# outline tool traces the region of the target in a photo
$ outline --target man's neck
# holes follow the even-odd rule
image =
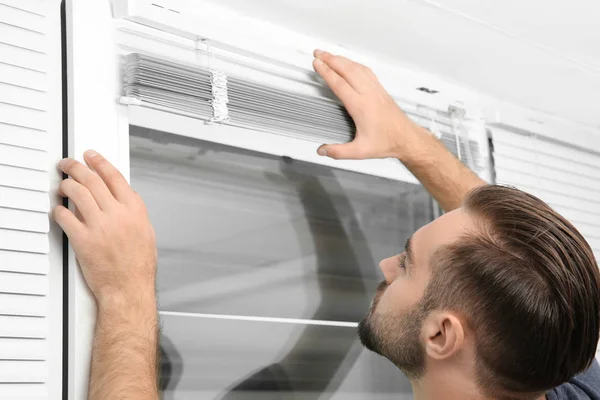
[[[478,389],[472,379],[468,379],[462,375],[450,372],[435,375],[429,374],[418,381],[411,382],[413,389],[415,400],[494,400],[483,395]],[[546,394],[540,396],[537,400],[546,400]]]
[[[453,371],[442,371],[436,374],[428,373],[418,381],[411,382],[413,387],[414,396],[415,400],[488,400],[480,393],[473,380]]]

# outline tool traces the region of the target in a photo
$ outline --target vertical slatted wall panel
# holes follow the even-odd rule
[[[596,258],[600,258],[600,182],[600,149],[582,149],[543,138],[543,137],[493,128],[494,158],[497,182],[513,185],[539,197],[549,204],[575,225],[588,241],[594,251]]]
[[[48,132],[50,116],[48,89],[52,79],[59,79],[48,72],[50,40],[60,39],[48,36],[47,4],[40,0],[0,0],[0,399],[19,398],[48,399],[48,349],[49,233],[48,211],[50,207],[48,171],[50,167],[49,151],[50,145]]]

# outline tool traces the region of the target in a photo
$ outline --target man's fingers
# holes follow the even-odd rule
[[[318,74],[322,77],[334,93],[342,102],[350,113],[355,107],[358,95],[353,88],[349,85],[347,81],[339,75],[320,59],[316,58],[313,63],[314,68]]]
[[[318,50],[315,50],[314,54],[317,59],[321,60],[341,77],[358,93],[362,93],[372,88],[373,84],[373,75],[368,68],[360,64],[350,60],[342,56],[334,55],[330,53]]]
[[[101,209],[107,209],[116,201],[100,177],[86,166],[75,160],[71,159],[63,159],[59,164],[60,169],[65,173],[70,176],[76,181],[87,188]]]
[[[340,144],[323,145],[319,147],[317,151],[319,155],[329,157],[335,159],[363,159],[367,157],[363,148],[359,144],[356,140],[350,143]]]
[[[84,155],[87,162],[97,173],[101,178],[112,194],[119,202],[125,203],[132,197],[133,191],[121,173],[106,159],[95,151],[89,150]]]
[[[100,210],[100,209],[94,198],[88,189],[84,186],[71,178],[69,178],[62,181],[58,188],[58,192],[61,196],[70,198],[72,200],[84,219],[88,221],[92,219]]]
[[[52,212],[52,217],[72,241],[75,237],[81,237],[84,227],[83,223],[69,210],[63,206],[59,205],[54,208]]]

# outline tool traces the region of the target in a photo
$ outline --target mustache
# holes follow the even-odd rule
[[[383,280],[385,281],[380,282],[377,287],[376,292],[377,293],[379,294],[384,292],[387,288],[389,286],[387,282],[387,281]]]
[[[386,291],[389,285],[385,280],[378,284],[375,295],[372,302],[371,310],[374,310],[376,307],[382,294]]]

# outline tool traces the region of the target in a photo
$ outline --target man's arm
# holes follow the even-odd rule
[[[350,143],[338,145],[324,145],[319,148],[318,153],[336,159],[397,158],[409,169],[446,211],[460,207],[465,195],[472,189],[486,183],[452,155],[442,143],[424,128],[417,125],[402,111],[381,85],[375,75],[366,67],[342,57],[316,50],[314,64],[315,69],[344,104],[355,123],[357,130],[355,139]]]
[[[62,182],[59,188],[60,195],[71,198],[79,212],[77,216],[63,206],[56,207],[53,211],[54,218],[68,236],[78,259],[86,282],[96,298],[98,311],[93,348],[89,394],[89,400],[120,399],[158,400],[157,375],[158,322],[155,292],[156,256],[155,238],[143,201],[129,186],[121,174],[101,156],[93,152],[86,152],[86,160],[93,170],[74,160],[68,159],[62,160],[59,166],[70,177]]]

